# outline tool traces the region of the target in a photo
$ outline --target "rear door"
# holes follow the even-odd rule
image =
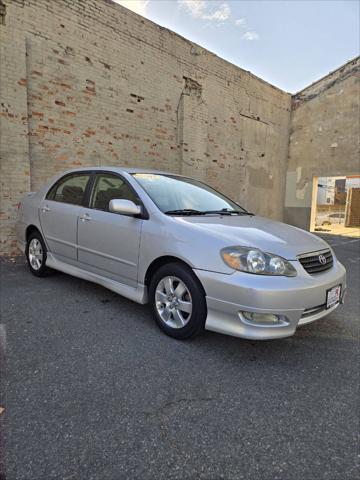
[[[79,215],[85,200],[85,196],[89,183],[91,172],[77,172],[65,176],[58,180],[49,191],[46,197],[40,204],[40,221],[43,233],[49,250],[54,256],[60,260],[65,261],[71,260],[76,261],[77,257],[77,225]]]
[[[141,205],[141,202],[136,193],[123,177],[117,174],[105,172],[96,173],[90,200],[89,208],[84,207],[81,211],[78,224],[78,258],[80,267],[127,285],[137,286],[137,275],[141,227],[143,219],[109,212],[109,202],[113,199],[127,199]]]

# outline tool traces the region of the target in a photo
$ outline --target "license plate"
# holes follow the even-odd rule
[[[341,285],[339,285],[327,290],[326,304],[326,308],[328,309],[334,306],[339,303],[340,299],[341,291]]]

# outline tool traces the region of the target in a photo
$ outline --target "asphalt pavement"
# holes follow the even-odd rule
[[[148,307],[135,304],[99,286],[59,273],[43,278],[36,278],[29,273],[23,260],[1,262],[1,309],[0,342],[1,379],[0,406],[6,408],[1,414],[0,467],[6,480],[219,480],[354,480],[359,478],[359,381],[360,241],[352,238],[328,237],[338,256],[348,269],[348,291],[345,303],[326,318],[300,328],[294,337],[276,341],[254,342],[208,332],[188,342],[175,341],[161,333],[152,319]]]

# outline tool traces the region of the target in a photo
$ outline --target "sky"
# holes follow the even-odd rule
[[[240,67],[249,71],[276,86],[291,93],[297,92],[358,55],[360,34],[359,29],[360,1],[354,0],[224,0],[113,0],[164,27],[168,28]]]

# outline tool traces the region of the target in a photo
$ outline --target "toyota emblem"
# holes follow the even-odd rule
[[[327,262],[327,260],[325,256],[321,254],[322,255],[319,255],[318,259],[321,264],[325,265]]]

